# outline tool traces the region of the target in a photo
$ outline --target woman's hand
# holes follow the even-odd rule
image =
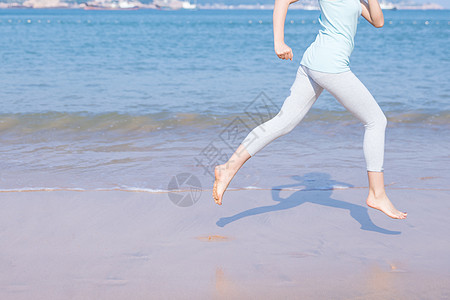
[[[283,42],[277,42],[279,43],[275,43],[274,47],[276,55],[281,59],[285,59],[288,60],[288,59],[292,60],[293,56],[293,54],[292,49]]]
[[[274,45],[275,51],[277,55],[280,59],[288,59],[292,60],[293,56],[292,49],[284,43],[284,28],[287,11],[290,4],[298,0],[275,0],[273,15],[273,23]]]

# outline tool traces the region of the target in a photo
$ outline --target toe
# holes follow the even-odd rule
[[[396,213],[394,216],[396,217],[394,218],[401,219],[404,217],[400,214],[402,213]]]

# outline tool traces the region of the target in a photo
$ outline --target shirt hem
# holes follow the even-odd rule
[[[346,70],[338,71],[339,72],[332,71],[321,69],[320,69],[306,65],[305,63],[301,62],[300,65],[302,65],[306,67],[311,70],[318,72],[325,73],[338,74],[347,72],[352,70],[350,68],[344,69]]]

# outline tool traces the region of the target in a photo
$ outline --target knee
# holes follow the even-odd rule
[[[384,131],[387,126],[387,120],[386,116],[382,113],[374,119],[372,121],[365,124],[364,124],[366,128],[382,130]]]
[[[280,111],[271,121],[270,127],[275,131],[277,136],[280,136],[285,135],[292,131],[295,127],[295,123],[291,116],[286,112]]]
[[[381,115],[378,122],[379,124],[378,126],[383,129],[385,129],[387,126],[387,119],[385,115],[383,113],[382,116]]]
[[[287,124],[289,125],[283,126],[283,127],[279,129],[279,135],[282,136],[287,134],[291,132],[296,126],[292,124]]]

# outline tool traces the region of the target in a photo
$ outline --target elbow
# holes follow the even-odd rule
[[[379,28],[383,27],[384,25],[384,20],[382,19],[381,21],[375,22],[373,24],[374,27]]]
[[[280,3],[284,3],[289,6],[289,5],[298,1],[300,0],[275,0],[275,3],[280,2]]]

